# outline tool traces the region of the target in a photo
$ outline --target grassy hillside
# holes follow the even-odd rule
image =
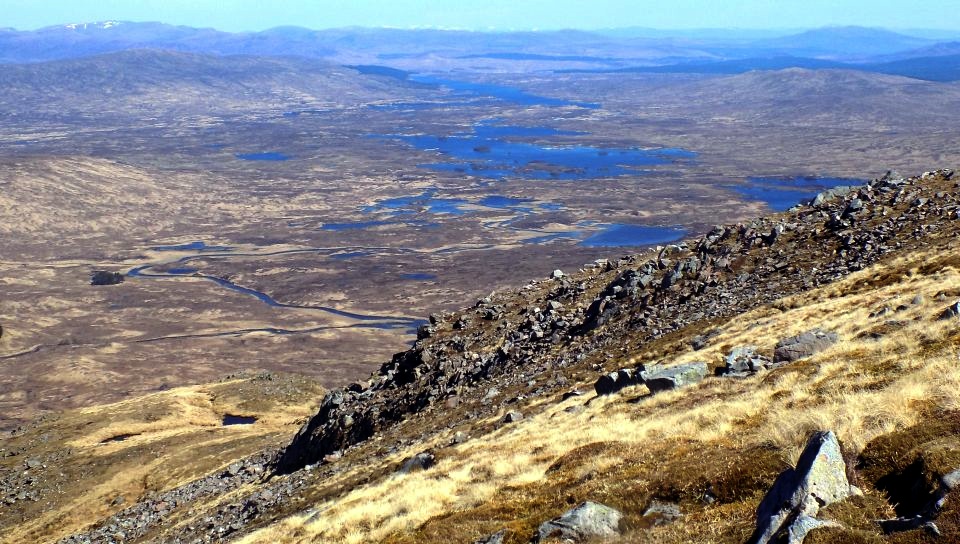
[[[0,481],[6,491],[4,507],[0,511],[1,543],[53,542],[150,496],[188,483],[204,475],[223,471],[236,461],[283,443],[311,411],[324,390],[311,379],[273,374],[240,376],[215,384],[177,388],[118,403],[68,411],[44,417],[33,424],[22,427],[3,441],[0,451]],[[253,424],[223,425],[225,415],[257,419]]]
[[[439,464],[429,471],[395,476],[345,494],[247,537],[242,542],[468,542],[506,526],[513,542],[526,542],[537,526],[583,500],[595,500],[626,511],[630,530],[621,542],[744,542],[753,530],[755,507],[777,474],[795,462],[807,434],[818,429],[835,429],[843,444],[852,472],[871,454],[874,442],[891,433],[918,430],[942,418],[956,422],[960,414],[960,328],[956,320],[938,320],[946,302],[960,297],[960,260],[953,242],[876,265],[829,286],[781,300],[722,323],[712,345],[700,351],[689,350],[671,357],[673,363],[703,360],[717,366],[731,346],[752,345],[768,353],[780,339],[816,327],[837,331],[842,341],[829,350],[783,368],[745,379],[709,378],[695,388],[651,395],[643,385],[609,397],[578,396],[558,403],[551,399],[535,407],[536,415],[438,452]],[[868,473],[858,478],[866,494],[839,506],[830,514],[851,526],[823,541],[883,542],[879,528],[870,521],[894,515]],[[675,524],[651,528],[641,514],[654,499],[679,501],[685,517]],[[666,346],[661,341],[629,355],[634,361],[658,359]],[[960,447],[957,428],[938,438],[940,447]],[[891,315],[870,316],[883,308],[900,308],[891,326]],[[957,539],[960,526],[940,524]]]

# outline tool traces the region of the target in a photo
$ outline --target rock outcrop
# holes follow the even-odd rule
[[[434,406],[445,406],[453,396],[460,405],[491,387],[521,386],[533,376],[541,376],[532,396],[559,391],[565,384],[548,377],[592,353],[611,349],[620,337],[639,343],[658,338],[696,322],[735,315],[747,309],[839,279],[874,262],[893,249],[918,242],[937,229],[937,223],[957,211],[960,200],[954,192],[938,197],[925,191],[920,178],[903,179],[888,175],[861,187],[798,207],[793,212],[735,225],[717,226],[700,238],[666,246],[655,252],[589,265],[578,274],[554,273],[545,279],[533,281],[517,293],[497,293],[460,312],[433,316],[414,347],[381,366],[365,386],[337,391],[295,437],[274,465],[279,472],[290,472],[358,444],[410,416]],[[756,354],[746,364],[736,363],[726,375],[748,375],[766,364]],[[597,391],[613,391],[636,382],[618,375]],[[483,404],[486,416],[501,410],[496,398]],[[920,196],[929,199],[923,207],[910,205]],[[952,172],[942,171],[931,175],[947,178]]]
[[[814,329],[792,337],[781,340],[775,347],[773,360],[774,364],[791,362],[808,357],[825,350],[837,342],[839,336],[833,332],[826,332],[818,329]]]
[[[408,473],[427,470],[433,466],[436,462],[436,458],[434,454],[430,452],[422,452],[404,461],[400,469],[400,473]]]
[[[568,511],[561,516],[542,524],[532,541],[534,543],[548,542],[554,540],[578,543],[606,537],[617,537],[620,533],[620,524],[622,517],[622,513],[615,509],[595,502],[587,501]]]
[[[609,395],[614,394],[627,387],[639,385],[643,383],[642,374],[635,369],[629,368],[624,368],[601,376],[593,385],[597,395]]]
[[[390,455],[413,448],[440,432],[432,422],[441,421],[445,433],[467,423],[472,437],[500,425],[498,415],[522,409],[530,420],[551,400],[560,400],[578,382],[612,363],[640,353],[644,346],[693,324],[704,337],[694,344],[701,348],[711,338],[702,326],[712,329],[741,312],[835,281],[894,253],[928,245],[960,211],[959,191],[935,193],[920,178],[904,179],[887,176],[851,191],[796,208],[790,212],[735,225],[717,226],[703,236],[643,254],[587,265],[584,270],[533,281],[516,291],[491,294],[472,307],[431,317],[412,349],[396,355],[364,381],[329,393],[292,442],[263,469],[277,473],[300,472],[292,478],[272,478],[253,493],[239,492],[198,524],[171,529],[163,535],[171,541],[211,541],[261,525],[298,495],[301,486],[338,473],[361,456]],[[829,466],[842,475],[837,449],[821,444],[811,454],[809,446],[797,468],[782,476],[764,504],[757,537],[797,539],[828,522],[818,519],[820,499],[834,500],[843,495],[843,482],[820,484],[816,466]],[[69,542],[98,542],[121,530],[139,538],[160,522],[161,516],[147,515],[157,503],[153,498],[130,507]],[[773,364],[772,360],[755,352],[730,362],[733,371],[749,374]],[[193,498],[193,483],[164,494],[183,509]],[[198,489],[223,495],[226,484],[206,478]],[[652,375],[656,368],[631,368],[632,382]],[[936,173],[938,186],[944,186],[947,172]],[[241,481],[228,473],[223,482]],[[461,432],[453,441],[458,444],[466,434]],[[612,381],[621,384],[619,372]]]
[[[645,384],[652,393],[674,389],[690,385],[703,380],[707,373],[707,362],[693,362],[667,367],[656,365],[649,368],[639,364],[636,368],[624,368],[601,376],[594,384],[594,388],[598,395],[607,395],[614,394],[627,387]]]
[[[739,346],[732,349],[730,353],[725,357],[725,366],[717,369],[717,374],[722,376],[733,377],[745,377],[771,367],[773,363],[770,358],[756,353],[756,348],[753,346]]]
[[[671,390],[691,385],[703,380],[707,374],[707,363],[703,362],[692,362],[641,373],[643,382],[652,393]]]
[[[942,313],[940,317],[944,320],[955,319],[960,319],[960,300],[951,305],[946,308]]]
[[[750,540],[750,544],[786,543],[800,544],[808,532],[816,528],[835,525],[831,522],[815,519],[821,508],[847,498],[858,491],[847,482],[846,468],[837,438],[832,431],[816,432],[808,442],[795,468],[783,472],[762,501],[757,512],[757,528]]]

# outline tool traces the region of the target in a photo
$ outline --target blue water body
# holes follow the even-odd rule
[[[249,425],[254,423],[257,421],[257,417],[247,416],[240,416],[228,414],[223,416],[222,425],[226,426],[237,425]]]
[[[420,150],[432,151],[452,161],[421,164],[417,167],[438,171],[469,173],[492,179],[506,178],[576,180],[617,177],[625,175],[641,175],[644,167],[666,164],[679,159],[695,158],[695,153],[679,149],[603,149],[586,146],[559,146],[511,140],[504,129],[509,127],[495,127],[479,123],[472,133],[460,133],[447,136],[423,135],[406,135],[378,136],[403,141]]]
[[[501,195],[488,195],[479,201],[478,204],[485,207],[496,208],[513,208],[520,207],[530,202],[533,199],[509,197]]]
[[[430,189],[420,194],[386,199],[360,209],[366,213],[371,213],[388,211],[395,215],[400,214],[413,214],[425,208],[427,212],[435,214],[464,215],[466,211],[459,208],[470,203],[466,200],[453,198],[436,198],[436,189]],[[409,223],[422,228],[430,228],[436,224],[411,221]]]
[[[548,211],[558,211],[563,209],[563,205],[558,203],[542,203],[538,206],[543,210]]]
[[[574,101],[540,96],[529,93],[515,87],[486,83],[453,80],[427,75],[410,75],[408,80],[431,86],[450,89],[455,96],[487,96],[524,106],[537,106],[560,107],[574,106],[589,109],[599,109],[601,104]]]
[[[436,275],[425,273],[406,273],[401,275],[401,279],[423,281],[436,279]]]
[[[290,159],[290,156],[277,152],[264,152],[260,153],[247,153],[245,154],[241,153],[235,154],[236,158],[243,160],[254,161],[285,161]]]
[[[851,186],[864,184],[865,180],[839,178],[807,177],[800,176],[789,178],[757,177],[748,178],[746,185],[732,185],[727,187],[743,196],[752,200],[762,201],[775,211],[784,211],[796,205],[810,200],[822,191],[841,186]]]
[[[168,245],[151,247],[150,249],[157,251],[229,251],[233,249],[231,246],[208,246],[204,241],[196,241],[190,243],[175,245]]]
[[[675,241],[684,237],[686,233],[684,229],[669,227],[658,227],[624,224],[615,224],[581,241],[580,245],[590,247],[616,247],[653,245]]]
[[[396,210],[401,210],[411,206],[418,201],[421,202],[430,198],[436,193],[433,191],[428,191],[420,195],[415,195],[385,199],[379,202],[371,208],[378,208]]]
[[[195,268],[183,267],[179,267],[177,268],[172,268],[166,271],[168,274],[175,275],[189,275],[194,273],[199,270]]]

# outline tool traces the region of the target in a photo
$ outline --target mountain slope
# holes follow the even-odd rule
[[[160,50],[132,50],[83,58],[32,64],[5,65],[0,83],[0,102],[7,111],[19,112],[44,111],[53,114],[72,111],[126,110],[136,112],[171,109],[220,110],[241,110],[253,104],[266,103],[273,109],[292,104],[348,104],[403,95],[405,85],[318,60],[283,57],[215,56]]]
[[[244,542],[470,542],[505,528],[505,542],[527,542],[538,524],[586,499],[606,503],[625,513],[623,542],[743,542],[753,529],[755,508],[778,474],[793,462],[810,430],[834,430],[841,440],[848,471],[864,494],[820,511],[844,527],[813,531],[807,542],[925,542],[923,529],[908,529],[886,537],[874,521],[922,510],[924,493],[908,491],[960,467],[960,459],[941,453],[960,445],[960,375],[955,362],[960,343],[959,318],[944,311],[960,297],[960,260],[957,256],[960,222],[960,188],[945,171],[906,180],[888,176],[854,191],[746,224],[719,227],[700,239],[533,282],[516,292],[498,292],[459,313],[435,316],[413,349],[397,355],[368,381],[326,394],[319,410],[271,465],[263,463],[269,452],[242,460],[239,471],[282,469],[269,479],[239,481],[216,471],[188,485],[141,496],[65,542],[100,542],[122,530],[127,538],[148,541],[238,540]],[[781,339],[816,328],[836,333],[840,341],[809,357],[743,377],[708,377],[688,387],[654,393],[653,385],[638,385],[604,397],[588,392],[598,377],[616,369],[667,368],[702,360],[710,370],[724,367],[723,359],[736,347],[750,345],[767,358]],[[960,536],[960,498],[949,494],[936,523],[947,540]],[[644,514],[654,501],[677,503],[684,517],[667,524]],[[434,455],[426,470],[396,473],[416,453]],[[3,462],[18,468],[31,453],[23,449]],[[46,430],[42,422],[26,431],[37,437]],[[193,490],[214,486],[218,493],[197,495]]]
[[[401,67],[418,70],[467,66],[481,69],[541,66],[601,68],[637,64],[714,59],[768,58],[782,56],[854,61],[918,49],[935,44],[935,40],[904,35],[880,29],[853,27],[830,27],[766,39],[763,32],[735,31],[615,32],[588,32],[573,30],[529,32],[475,32],[426,29],[352,28],[313,30],[297,27],[280,27],[260,32],[232,33],[164,24],[108,21],[100,23],[61,25],[30,31],[0,30],[0,62],[16,63],[60,60],[142,48],[163,49],[214,55],[294,56],[329,59],[342,64],[379,64],[385,62]]]
[[[801,56],[835,58],[841,55],[848,58],[867,57],[894,53],[918,48],[932,44],[933,40],[909,36],[882,29],[853,26],[844,27],[828,27],[810,30],[798,34],[757,41],[754,45]]]
[[[716,117],[727,115],[744,121],[798,125],[880,128],[920,127],[935,124],[960,106],[960,86],[851,70],[822,70],[788,69],[777,71],[759,71],[693,82],[676,89],[657,90],[649,97],[652,103],[669,104],[676,101],[672,96],[683,96],[683,107],[703,111],[705,116]]]

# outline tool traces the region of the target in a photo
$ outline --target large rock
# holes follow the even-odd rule
[[[940,318],[945,320],[950,319],[960,319],[960,299],[958,301],[946,308],[941,314]]]
[[[592,539],[607,537],[614,537],[620,535],[620,522],[623,514],[615,509],[595,502],[587,501],[568,511],[558,518],[549,521],[542,524],[533,540],[534,543],[546,542],[551,539],[563,541],[583,542]]]
[[[737,346],[725,357],[725,367],[718,369],[717,374],[726,376],[737,377],[742,377],[750,375],[766,368],[769,368],[772,364],[771,360],[767,357],[756,353],[756,348],[752,346]]]
[[[815,207],[819,207],[840,196],[843,196],[853,191],[856,188],[852,186],[840,186],[821,192],[810,202],[810,206]]]
[[[404,473],[408,473],[426,470],[432,467],[436,462],[436,456],[430,452],[422,452],[405,460],[401,467],[399,472]]]
[[[847,480],[845,463],[835,434],[831,431],[816,433],[811,437],[796,466],[782,473],[762,501],[757,512],[757,528],[749,542],[753,544],[782,543],[799,544],[809,531],[828,523],[816,519],[820,508],[847,498],[856,492]]]
[[[839,336],[833,332],[826,332],[818,329],[814,329],[795,336],[783,339],[776,345],[773,359],[773,363],[785,363],[808,357],[825,350],[837,342]]]
[[[595,383],[594,387],[597,395],[610,395],[618,392],[626,387],[638,385],[643,382],[640,377],[640,373],[633,369],[626,368],[606,374],[600,377]]]
[[[682,517],[682,513],[678,504],[670,502],[666,502],[654,500],[643,513],[643,518],[653,526],[659,526],[672,523]]]
[[[703,380],[707,374],[707,363],[703,362],[693,362],[656,370],[649,373],[645,372],[641,373],[644,382],[652,393],[670,390],[694,384]]]

